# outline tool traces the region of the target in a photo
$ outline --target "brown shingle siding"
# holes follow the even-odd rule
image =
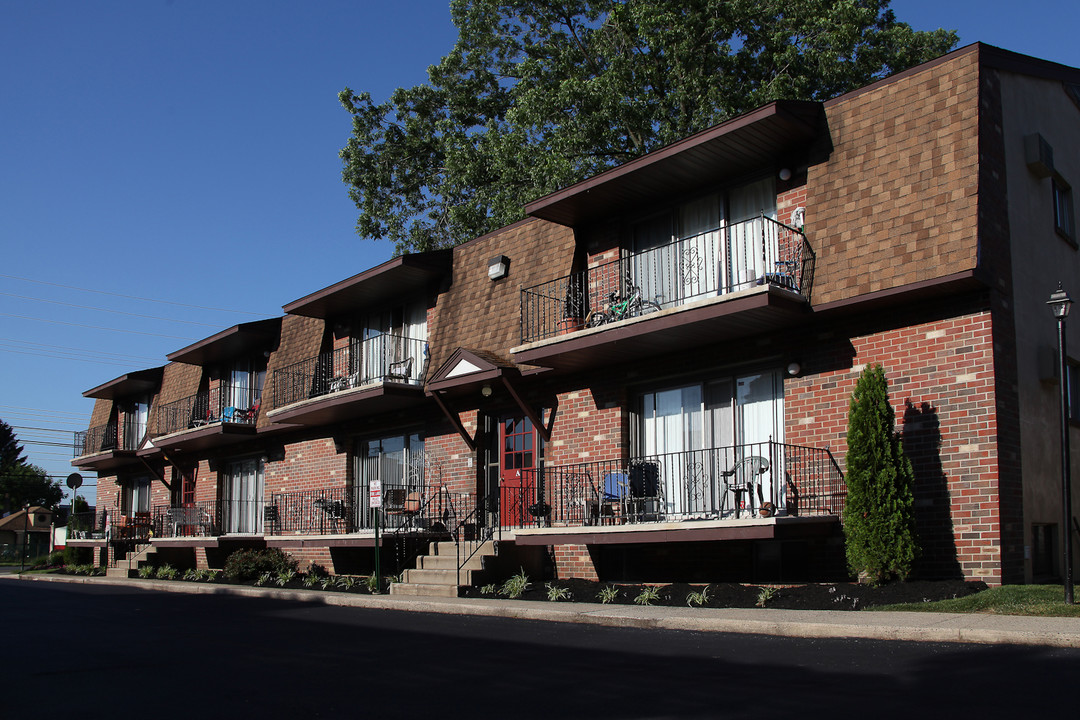
[[[845,96],[827,105],[828,123],[835,149],[826,162],[810,168],[807,187],[807,235],[817,254],[814,303],[821,304],[975,268],[977,260],[977,238],[973,232],[978,184],[978,128],[974,121],[978,100],[978,54],[969,51],[864,92]]]

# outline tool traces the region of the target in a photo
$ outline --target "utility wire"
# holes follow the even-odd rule
[[[0,337],[0,342],[5,343],[14,343],[18,345],[30,346],[38,348],[44,348],[51,351],[56,351],[80,353],[90,355],[96,355],[123,359],[154,362],[160,362],[160,358],[97,350],[39,343],[11,338]]]
[[[119,367],[130,367],[133,363],[126,361],[118,360],[98,359],[86,358],[67,355],[53,354],[42,352],[37,352],[26,350],[19,350],[0,347],[0,352],[25,355],[70,361],[77,361]]]
[[[0,274],[0,278],[4,278],[80,291],[162,304],[205,310],[255,316],[262,316],[261,313],[189,304],[128,295],[68,285],[4,274]]]
[[[33,301],[52,304],[81,309],[113,313],[128,316],[154,320],[210,327],[219,327],[219,324],[206,323],[188,320],[183,320],[142,314],[106,308],[71,303],[3,292],[0,292],[0,296],[4,296]]]
[[[163,334],[113,328],[54,320],[4,313],[0,313],[0,316],[33,321],[38,322],[44,322],[85,328],[150,336],[184,340],[196,340],[197,338],[178,336]]]

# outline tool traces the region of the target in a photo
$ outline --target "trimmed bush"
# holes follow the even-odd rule
[[[247,549],[235,551],[227,558],[223,571],[226,578],[236,582],[249,582],[257,579],[265,573],[269,573],[274,576],[286,572],[295,572],[298,567],[297,561],[281,550],[276,548],[268,549]]]

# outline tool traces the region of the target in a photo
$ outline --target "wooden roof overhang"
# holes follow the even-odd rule
[[[450,274],[453,251],[446,249],[396,257],[378,266],[285,305],[282,309],[289,314],[324,319],[353,312],[360,308],[374,306],[392,300],[425,291],[435,282]]]
[[[170,361],[202,366],[229,361],[259,351],[268,351],[275,346],[280,335],[282,317],[240,324],[167,355]]]
[[[794,166],[807,163],[819,142],[828,138],[823,105],[816,102],[780,100],[763,106],[527,204],[525,210],[528,215],[571,227],[621,214],[629,210],[673,200],[692,192],[748,173],[786,165]]]
[[[98,399],[115,399],[156,393],[160,386],[163,374],[164,366],[128,373],[82,393],[84,397]]]
[[[379,382],[301,401],[268,412],[266,416],[276,423],[304,426],[319,426],[349,421],[365,416],[407,409],[422,404],[425,400],[424,389],[418,385],[388,381]]]
[[[572,544],[577,545],[611,545],[752,540],[797,539],[826,535],[834,531],[839,521],[839,516],[818,516],[805,518],[787,516],[763,519],[668,522],[603,526],[536,528],[518,529],[514,531],[514,544],[523,546]]]
[[[511,349],[515,361],[570,372],[616,365],[671,353],[688,352],[705,345],[783,330],[795,326],[807,317],[809,303],[804,297],[792,291],[770,285],[758,287],[591,329],[587,329]]]

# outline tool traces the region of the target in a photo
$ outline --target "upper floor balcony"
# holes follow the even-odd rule
[[[177,449],[196,450],[227,444],[248,438],[255,434],[261,402],[261,389],[237,384],[221,383],[215,387],[185,398],[157,406],[150,434],[158,445]]]
[[[122,425],[116,421],[74,433],[74,457],[72,464],[80,468],[93,471],[112,469],[136,461],[135,453],[142,435],[131,423]]]
[[[795,323],[808,306],[816,257],[803,232],[763,215],[733,223],[636,253],[625,253],[618,259],[521,291],[521,346],[511,349],[516,361],[559,369],[576,370],[692,348],[708,337],[710,342],[780,329]]]
[[[305,425],[318,425],[350,419],[364,414],[402,408],[422,401],[427,344],[425,340],[392,334],[380,334],[273,371],[273,409],[268,415],[276,422]]]

